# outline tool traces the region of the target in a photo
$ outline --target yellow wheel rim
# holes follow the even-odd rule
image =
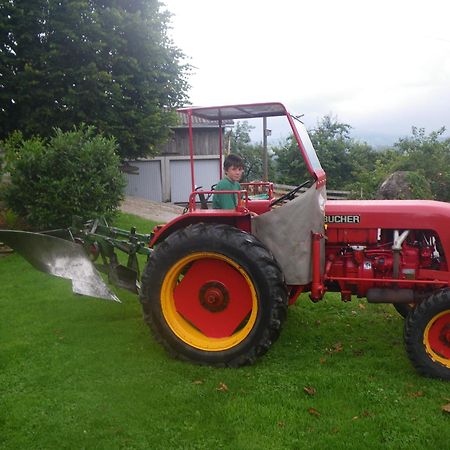
[[[175,335],[186,344],[200,350],[216,352],[227,350],[236,346],[247,338],[253,329],[258,315],[258,305],[257,296],[253,283],[244,268],[231,259],[223,255],[211,252],[197,252],[184,257],[171,267],[163,281],[161,291],[161,308],[163,316],[167,324]],[[225,331],[217,331],[222,327],[226,327]]]
[[[434,361],[438,362],[448,368],[450,368],[450,310],[446,310],[436,315],[427,325],[424,332],[424,337],[423,341],[427,352]]]

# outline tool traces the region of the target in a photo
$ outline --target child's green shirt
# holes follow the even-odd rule
[[[215,194],[213,197],[213,209],[234,209],[237,205],[238,198],[236,194]],[[228,177],[224,177],[217,185],[215,189],[216,191],[231,190],[240,190],[240,183],[231,181]]]

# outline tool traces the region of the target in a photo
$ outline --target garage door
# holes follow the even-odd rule
[[[150,200],[161,202],[162,200],[162,189],[161,166],[161,160],[152,160],[150,161],[133,161],[129,163],[133,166],[137,166],[139,170],[138,174],[134,175],[130,174],[126,174],[127,180],[127,186],[125,191],[126,195],[139,197]]]
[[[170,160],[171,192],[171,201],[175,203],[187,203],[191,192],[191,179],[190,160]],[[203,189],[208,190],[219,181],[220,171],[219,161],[218,157],[213,159],[205,159],[195,160],[194,166],[195,176],[195,182],[197,186],[203,186]]]

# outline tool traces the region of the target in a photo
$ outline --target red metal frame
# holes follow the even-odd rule
[[[209,195],[213,194],[215,195],[232,194],[236,194],[238,202],[237,201],[236,211],[240,211],[248,213],[248,201],[249,203],[248,194],[248,190],[242,190],[241,191],[235,190],[226,190],[220,191],[206,190],[197,191],[199,190],[191,192],[189,199],[188,209],[190,213],[196,211],[197,207],[196,197],[200,195]]]
[[[334,223],[328,225],[327,234],[329,238],[328,247],[336,237],[336,233],[340,231],[342,236],[348,236],[348,244],[356,244],[354,240],[359,230],[432,230],[439,238],[443,248],[447,253],[446,258],[450,257],[450,217],[450,203],[422,200],[385,200],[357,201],[347,200],[345,201],[328,201],[326,205],[326,216],[358,217],[359,223]],[[419,269],[415,280],[400,279],[403,286],[428,285],[436,288],[450,286],[450,272],[442,270]],[[385,283],[399,283],[399,278],[382,278],[338,277],[329,275],[330,265],[327,264],[324,279],[330,281]],[[363,240],[360,244],[366,244]]]
[[[450,249],[450,203],[441,202],[426,200],[372,200],[368,201],[356,200],[335,200],[326,202],[326,216],[360,216],[360,221],[357,225],[350,223],[329,224],[328,228],[345,230],[364,229],[428,229],[436,231],[440,238],[445,249]]]
[[[187,111],[188,115],[189,137],[189,147],[190,157],[191,179],[191,190],[193,191],[195,190],[195,186],[194,163],[194,151],[193,138],[192,117],[192,111]]]
[[[450,286],[450,273],[445,265],[438,270],[418,264],[414,279],[409,279],[404,275],[392,273],[381,274],[368,270],[357,270],[363,262],[363,258],[369,258],[377,253],[398,259],[400,256],[388,248],[381,247],[377,241],[377,230],[434,230],[450,258],[450,204],[430,201],[328,201],[325,208],[327,217],[337,216],[342,218],[328,225],[326,247],[326,265],[322,268],[323,256],[321,250],[323,235],[318,233],[312,234],[312,282],[306,286],[290,286],[290,303],[293,303],[300,293],[309,290],[311,298],[315,301],[321,300],[330,283],[337,283],[341,288],[342,300],[349,300],[352,293],[352,286],[359,286],[362,290],[375,286],[393,286],[400,289],[437,289]],[[223,155],[223,121],[231,118],[235,119],[259,117],[286,116],[309,172],[314,177],[318,188],[325,183],[326,177],[305,130],[298,131],[293,119],[281,103],[256,103],[252,104],[221,106],[202,108],[189,107],[178,110],[188,115],[192,187],[192,192],[189,198],[188,213],[177,218],[165,226],[157,228],[150,244],[152,246],[176,230],[195,222],[226,223],[251,233],[250,209],[261,214],[269,210],[273,192],[273,184],[268,182],[242,183],[242,191],[223,191],[219,193],[209,190],[195,192],[193,117],[219,121],[219,153],[221,162]],[[204,210],[197,208],[196,197],[201,194],[208,195],[213,193],[216,195],[233,193],[238,195],[238,204],[235,210]],[[266,190],[270,199],[253,201],[249,197],[249,191],[253,188]],[[336,261],[353,265],[346,276],[341,276],[335,268]],[[360,246],[364,249],[359,252],[340,255],[339,251],[352,251],[352,245]],[[222,163],[220,172],[222,178]]]
[[[312,275],[311,292],[310,297],[313,301],[317,301],[323,298],[323,296],[326,290],[321,275],[321,258],[320,243],[324,236],[318,233],[312,233]]]
[[[223,137],[223,120],[285,116],[287,119],[298,145],[299,150],[305,162],[307,169],[316,182],[317,189],[326,183],[326,176],[304,128],[300,134],[291,116],[283,104],[276,102],[268,103],[259,103],[206,107],[192,107],[182,108],[177,111],[187,114],[189,130],[189,147],[191,180],[192,192],[189,197],[188,213],[176,218],[164,226],[159,226],[155,228],[153,237],[149,245],[152,247],[173,232],[190,224],[199,222],[214,223],[226,223],[251,233],[250,210],[260,214],[270,211],[273,197],[273,184],[269,182],[242,183],[242,187],[261,189],[265,190],[268,195],[268,199],[262,200],[250,200],[248,190],[236,191],[221,191],[222,195],[233,193],[238,195],[238,204],[235,210],[207,210],[198,208],[196,200],[197,195],[221,194],[210,190],[195,191],[195,183],[193,125],[193,116],[209,120],[217,120],[219,125],[219,141],[220,175],[222,179]],[[317,299],[322,296],[325,291],[320,268],[320,241],[324,236],[316,234],[313,240],[314,244],[313,281],[311,285]],[[291,302],[295,297],[294,291],[298,294],[307,288],[304,286],[291,287]]]
[[[188,114],[191,174],[193,190],[195,189],[194,174],[194,151],[192,135],[192,116],[196,116],[208,120],[217,120],[219,123],[219,147],[220,161],[222,161],[223,152],[222,135],[222,124],[224,119],[243,119],[285,116],[289,123],[299,148],[308,170],[311,175],[316,181],[318,188],[324,185],[326,181],[326,176],[325,172],[322,168],[313,148],[308,143],[303,141],[297,128],[291,116],[283,104],[276,102],[270,102],[266,103],[258,103],[204,107],[188,107],[178,109],[178,112]],[[220,175],[222,178],[222,166],[220,163]],[[304,139],[309,139],[305,132]]]

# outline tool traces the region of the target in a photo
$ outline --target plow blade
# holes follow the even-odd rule
[[[72,281],[72,289],[74,293],[120,302],[116,295],[111,292],[90,260],[81,245],[50,235],[20,231],[0,230],[0,241],[6,244],[20,254],[37,269],[43,272]]]
[[[122,265],[118,265],[110,268],[108,276],[109,282],[123,289],[125,289],[137,294],[139,293],[139,284],[137,280],[138,275],[135,270]]]

